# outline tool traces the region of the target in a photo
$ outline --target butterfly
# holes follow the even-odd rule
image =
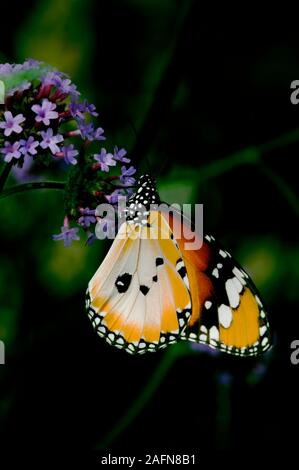
[[[220,246],[212,235],[204,235],[195,249],[187,249],[187,240],[190,240],[192,225],[188,218],[175,211],[168,213],[161,208],[161,203],[154,179],[146,173],[139,178],[136,192],[128,201],[125,221],[123,221],[107,255],[89,283],[86,296],[86,306],[89,317],[96,332],[110,344],[131,353],[143,354],[149,351],[153,352],[182,340],[187,340],[208,345],[230,354],[241,356],[254,356],[267,350],[271,345],[270,329],[264,307],[256,288],[248,275],[229,253]],[[184,229],[179,232],[180,225]]]

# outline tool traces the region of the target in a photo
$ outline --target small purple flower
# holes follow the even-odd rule
[[[88,113],[92,116],[98,116],[98,114],[96,111],[95,105],[93,104],[89,104],[87,100],[84,101],[84,103],[79,102],[74,100],[73,99],[69,105],[69,109],[73,117],[80,117],[83,121],[84,119],[84,113]]]
[[[123,191],[119,189],[115,189],[110,195],[107,195],[105,196],[108,202],[113,205],[114,203],[115,205],[118,201],[118,198],[122,196],[124,196],[122,192]]]
[[[47,72],[42,78],[42,85],[47,86],[49,86],[50,85],[59,87],[61,85],[62,81],[62,73],[57,71],[50,71],[52,72]]]
[[[89,123],[82,119],[79,119],[78,122],[78,126],[81,133],[82,138],[84,139],[93,140],[94,136],[94,127],[93,123]]]
[[[36,155],[37,153],[36,147],[40,146],[39,145],[39,142],[34,140],[34,137],[32,136],[28,136],[30,137],[26,140],[21,139],[20,142],[20,152],[25,156],[30,154],[31,155]]]
[[[57,144],[63,141],[64,140],[62,135],[58,134],[53,136],[53,132],[52,128],[48,128],[47,131],[41,131],[40,133],[43,139],[40,145],[43,149],[49,148],[51,150],[52,154],[57,154],[60,150],[60,149]]]
[[[84,114],[85,110],[83,104],[79,102],[72,100],[68,107],[68,108],[70,112],[73,117],[78,117],[84,120]]]
[[[81,208],[80,211],[82,215],[81,216],[78,220],[78,223],[84,227],[89,227],[91,223],[92,224],[96,222],[95,211],[96,210],[92,210],[87,207],[86,209]]]
[[[4,144],[4,148],[1,149],[1,153],[2,153],[5,155],[4,160],[5,162],[9,162],[13,159],[11,158],[19,159],[21,156],[22,155],[19,149],[20,145],[20,142],[17,141],[13,143],[6,141]]]
[[[136,169],[132,166],[128,168],[127,168],[124,166],[122,166],[121,169],[121,173],[120,180],[124,185],[128,185],[129,186],[134,184],[135,182],[135,178],[132,178],[132,175],[136,173]]]
[[[56,108],[56,105],[45,98],[42,102],[42,106],[37,104],[32,106],[31,109],[38,115],[34,118],[37,122],[41,122],[46,125],[50,125],[50,119],[57,119],[58,117],[58,112],[53,110]]]
[[[96,108],[94,104],[89,104],[87,100],[85,100],[83,104],[84,112],[88,113],[92,116],[93,116],[97,117],[98,115],[97,111],[96,113]]]
[[[94,131],[93,138],[93,140],[106,140],[106,137],[102,134],[104,134],[104,130],[100,127],[98,128]]]
[[[125,158],[126,153],[127,155],[127,151],[123,148],[119,150],[117,146],[115,146],[114,149],[114,159],[123,163],[129,163],[131,159]]]
[[[79,228],[71,228],[66,226],[62,226],[64,227],[61,227],[61,233],[59,234],[52,235],[54,241],[58,241],[62,240],[64,241],[64,245],[65,247],[69,247],[74,239],[75,240],[77,241],[81,239],[77,233],[79,230]]]
[[[10,111],[6,111],[4,114],[5,119],[5,123],[4,121],[0,123],[0,128],[5,129],[4,131],[4,135],[8,137],[9,136],[10,136],[12,132],[15,132],[19,134],[23,130],[20,124],[25,121],[25,116],[24,118],[23,114],[19,114],[14,117]]]
[[[104,140],[106,139],[104,135],[104,130],[101,128],[94,129],[94,126],[92,122],[87,122],[83,119],[80,117],[78,113],[81,113],[83,108],[77,107],[77,111],[76,111],[79,118],[78,119],[78,125],[82,138],[87,139],[90,141],[97,140]]]
[[[73,144],[69,144],[71,145],[63,146],[61,150],[62,150],[63,157],[66,163],[74,165],[77,164],[77,161],[75,157],[78,156],[79,151],[75,149]]]
[[[107,153],[106,149],[104,148],[102,148],[100,154],[96,154],[94,155],[94,159],[100,164],[101,170],[105,172],[109,172],[109,168],[110,166],[114,166],[116,165],[116,161],[113,159],[113,155],[111,153]]]
[[[77,89],[76,87],[77,86],[73,84],[70,79],[67,78],[62,80],[58,86],[59,92],[63,93],[64,94],[75,96],[77,96],[80,94]]]

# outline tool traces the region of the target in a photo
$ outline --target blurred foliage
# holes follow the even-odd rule
[[[15,40],[17,47],[15,60],[22,63],[24,57],[33,57],[50,64],[71,75],[74,80],[78,78],[83,86],[87,86],[90,74],[90,62],[93,49],[95,43],[91,26],[90,21],[91,14],[90,9],[91,0],[87,0],[83,2],[79,0],[64,0],[63,2],[59,0],[39,0],[20,28],[17,32]]]
[[[107,135],[119,145],[128,149],[141,170],[147,167],[145,155],[158,181],[161,198],[170,202],[203,202],[205,230],[215,233],[251,274],[267,303],[277,345],[269,360],[242,360],[170,348],[169,352],[141,358],[130,357],[108,346],[92,332],[84,311],[84,294],[88,281],[107,252],[108,242],[97,242],[92,248],[76,241],[69,250],[51,240],[51,235],[59,230],[63,219],[63,193],[49,190],[35,191],[1,200],[0,335],[7,347],[7,366],[0,368],[3,432],[3,442],[9,439],[42,442],[37,430],[41,427],[47,438],[59,444],[91,448],[114,439],[118,445],[143,439],[140,445],[159,448],[193,446],[231,449],[239,444],[242,449],[255,436],[269,450],[279,442],[286,414],[295,396],[291,394],[288,347],[296,334],[299,293],[298,288],[299,276],[297,175],[293,165],[299,150],[297,137],[276,142],[276,138],[297,128],[299,109],[289,103],[289,83],[299,75],[298,27],[288,25],[288,35],[281,39],[274,24],[267,23],[269,30],[266,36],[263,22],[256,22],[254,30],[236,22],[202,14],[196,2],[116,0],[109,2],[90,0],[39,0],[20,7],[20,19],[5,32],[10,41],[2,41],[1,61],[21,62],[27,57],[43,60],[70,74],[80,90],[94,100]],[[43,175],[45,179],[64,178],[57,169],[51,168]],[[277,409],[277,395],[286,402],[287,410]],[[7,15],[12,15],[16,2],[5,5]],[[190,405],[187,412],[181,410],[182,396]],[[261,161],[271,168],[270,175],[262,171]],[[26,436],[28,420],[34,429]],[[258,426],[261,415],[267,424]],[[197,431],[189,436],[192,424]],[[157,428],[162,416],[164,425]],[[8,185],[15,184],[12,176]]]

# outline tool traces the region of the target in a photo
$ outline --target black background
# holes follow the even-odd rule
[[[89,3],[90,26],[93,36],[89,85],[106,127],[114,134],[129,118],[138,123],[137,137],[128,137],[135,164],[144,169],[146,154],[161,180],[170,176],[173,168],[191,168],[196,180],[196,171],[205,165],[243,149],[275,142],[277,138],[298,127],[299,108],[290,103],[290,82],[299,78],[299,37],[298,20],[295,14],[270,11],[266,13],[243,6],[241,11],[220,11],[216,6],[207,11],[200,2],[174,2],[163,8],[155,2],[114,1]],[[299,367],[290,363],[290,344],[298,335],[298,238],[297,233],[298,213],[263,170],[263,164],[282,179],[289,190],[296,194],[298,177],[297,165],[299,146],[296,141],[288,145],[268,147],[262,156],[261,168],[251,165],[242,165],[198,182],[196,201],[205,202],[205,226],[223,240],[232,251],[242,253],[246,261],[247,246],[269,245],[275,252],[274,262],[265,270],[269,273],[264,292],[275,339],[275,346],[262,377],[250,386],[245,378],[256,365],[256,360],[204,354],[192,354],[178,358],[148,403],[131,424],[102,452],[129,455],[153,451],[160,453],[171,451],[195,453],[213,461],[218,456],[229,462],[255,460],[257,455],[272,461],[279,455],[288,458],[297,447],[298,397],[297,378]],[[79,290],[66,298],[54,297],[40,281],[39,269],[30,246],[33,230],[26,240],[18,240],[28,249],[22,250],[6,237],[0,246],[22,278],[23,299],[13,353],[1,371],[1,394],[8,404],[2,414],[0,441],[2,448],[24,449],[22,456],[31,459],[42,449],[53,458],[62,449],[70,459],[82,452],[88,454],[99,446],[106,433],[128,409],[163,358],[164,352],[135,358],[112,348],[93,334],[88,318],[81,313],[85,290]],[[16,47],[14,32],[36,4],[10,2],[3,5],[3,17],[9,20],[2,25],[1,51],[8,61],[15,61]],[[168,47],[171,51],[144,119],[140,120],[141,106],[136,105],[139,95],[144,93],[145,74],[157,73],[148,66]],[[221,385],[221,374],[228,372],[233,379],[228,386]]]

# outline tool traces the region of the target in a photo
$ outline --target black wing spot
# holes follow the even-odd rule
[[[149,289],[150,288],[144,285],[140,285],[140,290],[144,296],[148,293]]]
[[[164,262],[163,258],[159,257],[157,257],[156,260],[156,267],[157,267],[164,264]]]
[[[158,281],[158,277],[156,274],[154,277],[153,275],[153,279],[152,277],[153,282],[157,282]]]
[[[183,278],[186,276],[187,272],[185,266],[182,266],[178,271],[179,275]]]
[[[132,279],[132,275],[127,273],[125,273],[119,276],[118,277],[115,283],[115,285],[119,293],[123,293],[127,291],[130,285]]]

